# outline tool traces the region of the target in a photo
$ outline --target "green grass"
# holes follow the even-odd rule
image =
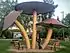
[[[62,41],[61,44],[62,45],[66,47],[67,48],[61,49],[60,50],[55,52],[56,53],[70,53],[70,42],[66,42]]]
[[[10,53],[12,52],[8,52],[7,49],[9,49],[10,43],[10,41],[8,40],[0,40],[0,53]],[[55,52],[56,53],[69,53],[70,51],[70,42],[67,42],[61,41],[61,45],[65,46],[67,48],[61,49],[60,50]]]
[[[6,50],[9,49],[10,43],[10,41],[8,40],[0,40],[0,53],[11,53]]]

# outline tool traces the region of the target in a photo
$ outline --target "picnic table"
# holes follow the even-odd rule
[[[13,48],[17,49],[20,50],[18,49],[23,49],[25,47],[23,41],[21,40],[12,40],[11,43]]]
[[[51,39],[49,43],[46,47],[45,49],[48,49],[56,51],[59,47],[60,49],[60,41],[55,39]]]

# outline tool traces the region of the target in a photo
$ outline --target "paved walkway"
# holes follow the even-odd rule
[[[41,50],[37,49],[28,49],[20,50],[12,49],[7,50],[13,52],[17,53],[21,53],[25,52],[23,53],[27,52],[31,52],[29,53],[33,52],[40,53],[38,52],[47,53],[53,53],[55,51],[51,50],[45,50],[39,49]]]

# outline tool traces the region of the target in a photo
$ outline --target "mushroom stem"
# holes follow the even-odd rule
[[[44,42],[42,46],[42,49],[44,49],[48,44],[51,38],[53,30],[50,28],[49,30],[48,28],[48,33]]]
[[[33,13],[33,29],[32,40],[32,49],[35,49],[36,43],[36,24],[37,12],[35,10]]]
[[[29,39],[26,32],[24,28],[17,19],[15,22],[15,23],[22,33],[22,37],[24,37],[26,42],[27,49],[30,49],[30,44]]]

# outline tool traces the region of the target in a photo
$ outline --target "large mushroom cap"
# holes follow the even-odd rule
[[[66,26],[62,23],[56,19],[52,18],[51,19],[47,19],[39,23],[36,24],[39,25],[50,26],[50,25],[56,27],[68,27]]]
[[[32,14],[33,10],[37,11],[38,14],[44,14],[45,13],[54,11],[55,7],[54,5],[47,3],[36,1],[32,1],[28,2],[25,2],[18,4],[15,6],[15,10],[20,11],[18,10],[23,10],[24,14]]]

